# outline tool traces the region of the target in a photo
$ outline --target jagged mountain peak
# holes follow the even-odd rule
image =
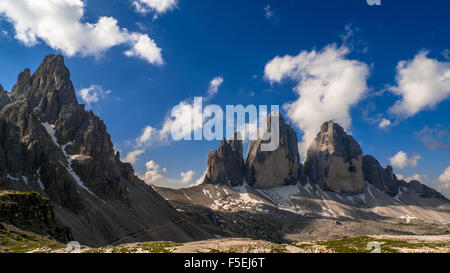
[[[272,117],[278,118],[279,126],[279,143],[278,148],[273,151],[261,151],[261,145],[266,142],[258,135],[258,139],[250,142],[245,162],[247,171],[247,182],[251,185],[257,188],[265,188],[285,185],[296,184],[299,178],[301,166],[299,157],[297,135],[293,128],[287,123],[279,112],[271,112],[266,119],[267,129],[270,132],[272,123]]]
[[[244,178],[245,168],[243,158],[242,140],[240,140],[239,134],[237,131],[234,135],[233,139],[229,140],[223,139],[218,149],[210,151],[208,154],[207,163],[207,169],[204,182],[208,184],[218,184],[232,186],[241,185]]]
[[[28,106],[38,115],[40,119],[50,122],[55,122],[59,117],[60,112],[66,107],[77,107],[78,103],[73,85],[70,79],[70,72],[64,63],[64,59],[62,55],[47,55],[36,71],[32,75],[29,68],[19,74],[17,81],[11,93],[14,98],[20,100],[24,100]]]
[[[363,175],[362,162],[362,151],[358,143],[354,140],[352,136],[348,135],[338,123],[331,121],[326,121],[321,127],[319,132],[307,151],[307,156],[304,164],[307,176],[312,180],[312,182],[318,184],[321,188],[340,193],[356,193],[364,191],[365,187],[365,183]]]
[[[0,107],[0,187],[20,191],[36,191],[48,198],[54,206],[57,219],[72,229],[76,240],[92,245],[103,244],[119,239],[130,233],[142,232],[141,238],[185,241],[191,237],[191,231],[200,237],[206,235],[200,230],[189,231],[172,223],[179,220],[180,215],[169,205],[149,186],[139,180],[130,164],[121,163],[119,154],[115,154],[110,136],[103,121],[91,111],[85,111],[84,106],[78,103],[68,69],[61,55],[48,55],[33,74],[27,69],[20,74],[12,93],[14,100],[8,101],[6,107]],[[155,233],[141,231],[161,224],[168,225],[168,230]],[[6,95],[12,94],[0,90],[0,99]]]
[[[343,128],[336,122],[331,120],[322,124],[319,132],[316,137],[314,141],[308,149],[308,154],[313,153],[318,151],[327,152],[334,155],[339,156],[344,156],[348,162],[351,158],[356,158],[362,154],[362,151],[358,143],[352,136],[347,134]]]

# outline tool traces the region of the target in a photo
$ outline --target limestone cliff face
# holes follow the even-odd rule
[[[319,133],[307,152],[307,157],[305,161],[305,170],[307,175],[312,182],[317,184],[324,189],[330,190],[339,193],[356,193],[364,191],[365,187],[362,165],[363,158],[361,149],[359,145],[351,136],[346,134],[341,126],[331,121],[328,121],[322,125]]]
[[[384,169],[377,160],[373,156],[369,155],[365,155],[363,158],[363,167],[364,177],[367,181],[380,190],[391,196],[395,196],[398,192],[401,185],[400,181],[398,181],[395,175],[391,166],[388,166]]]
[[[0,190],[0,222],[5,222],[13,225],[21,229],[27,230],[42,235],[48,235],[58,241],[65,243],[73,239],[73,236],[69,228],[63,226],[56,221],[55,215],[49,200],[41,197],[38,193],[24,193]]]
[[[261,144],[265,142],[260,137],[256,140],[250,142],[246,159],[247,177],[248,184],[256,188],[266,188],[294,184],[298,182],[300,171],[300,162],[299,158],[297,137],[295,132],[290,125],[284,121],[280,114],[276,113],[271,113],[267,119],[267,127],[269,131],[271,127],[271,117],[275,115],[279,122],[279,145],[277,149],[273,151],[261,151]]]
[[[212,184],[217,184],[230,186],[230,187],[242,185],[243,180],[244,182],[245,168],[243,158],[243,154],[242,141],[238,139],[238,134],[235,134],[233,140],[227,140],[223,139],[218,150],[213,150],[208,153],[207,164],[207,170],[205,178],[205,183]]]
[[[48,55],[33,75],[28,68],[20,74],[12,92],[8,93],[1,88],[0,97],[0,187],[20,191],[36,191],[48,198],[54,206],[56,217],[63,224],[71,228],[76,240],[89,245],[99,245],[114,241],[134,232],[163,224],[169,227],[164,230],[144,232],[140,235],[140,239],[186,241],[198,236],[205,239],[206,233],[189,224],[182,228],[173,223],[179,221],[181,216],[162,198],[151,188],[137,178],[131,165],[120,162],[120,155],[114,152],[113,145],[104,123],[91,111],[86,111],[84,105],[78,104],[70,74],[61,55]]]
[[[435,190],[423,184],[416,180],[414,180],[407,182],[403,180],[399,180],[395,175],[391,166],[389,165],[384,169],[379,162],[371,155],[365,155],[363,158],[363,167],[364,177],[367,182],[371,184],[377,188],[381,191],[391,196],[395,196],[399,193],[401,189],[413,190],[419,197],[426,198],[433,198],[446,199],[442,194]]]

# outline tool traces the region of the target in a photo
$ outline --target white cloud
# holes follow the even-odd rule
[[[391,125],[391,121],[384,118],[380,121],[379,126],[381,128],[386,128],[390,126]]]
[[[151,185],[163,186],[168,187],[172,187],[176,188],[184,186],[192,182],[195,172],[191,170],[184,172],[180,172],[180,179],[173,179],[167,177],[167,168],[161,168],[155,161],[151,160],[146,163],[146,172],[143,178],[145,183]]]
[[[265,65],[265,77],[272,82],[280,82],[287,77],[299,83],[294,89],[299,97],[296,101],[284,105],[287,115],[304,133],[300,147],[300,153],[305,157],[307,149],[319,131],[321,124],[329,120],[335,120],[347,130],[351,124],[350,107],[360,101],[367,90],[366,80],[369,74],[369,68],[365,63],[345,58],[349,51],[345,46],[338,48],[334,45],[330,45],[319,51],[303,51],[296,56],[287,55],[282,57],[278,56]]]
[[[90,108],[92,103],[96,103],[100,100],[106,98],[106,96],[110,94],[112,92],[109,90],[104,91],[102,87],[98,85],[91,85],[90,87],[81,89],[77,92],[83,101],[89,106]]]
[[[411,157],[408,156],[408,154],[400,150],[397,154],[390,158],[389,159],[391,165],[396,168],[401,170],[408,166],[411,167],[416,167],[418,163],[418,162],[422,157],[419,155],[414,155]]]
[[[403,180],[407,182],[410,182],[414,180],[422,182],[423,181],[429,178],[425,175],[415,174],[409,177],[404,177],[404,176],[400,174],[396,174],[397,178]]]
[[[206,169],[205,172],[202,174],[203,175],[199,177],[192,186],[197,186],[203,183],[207,173]]]
[[[144,128],[143,132],[139,138],[137,139],[137,143],[142,144],[143,144],[150,140],[152,136],[155,132],[155,129],[153,127],[149,126],[148,126]]]
[[[0,3],[0,15],[4,15],[7,20],[13,24],[15,31],[15,38],[23,43],[27,46],[34,46],[41,40],[54,49],[60,50],[70,57],[76,54],[84,56],[99,56],[112,47],[125,44],[131,47],[125,54],[143,59],[150,63],[158,65],[162,64],[163,60],[161,54],[161,49],[157,47],[156,43],[146,34],[131,32],[124,28],[120,28],[116,19],[112,17],[101,16],[96,23],[80,22],[84,15],[85,3],[80,0],[41,0],[37,1],[29,0],[2,0]]]
[[[442,54],[446,60],[450,60],[450,50],[446,49],[445,48],[442,52]]]
[[[390,108],[390,112],[404,118],[412,116],[420,111],[434,107],[440,102],[444,100],[450,96],[450,62],[443,62],[427,57],[428,52],[422,51],[415,56],[413,60],[405,61],[400,61],[397,66],[397,73],[396,78],[397,86],[390,88],[393,93],[402,97]]]
[[[166,117],[160,129],[155,128],[151,126],[147,126],[142,129],[142,133],[133,141],[135,150],[129,153],[126,158],[127,162],[135,163],[138,156],[145,152],[147,148],[153,145],[168,144],[174,136],[171,128],[175,125],[178,128],[182,128],[185,130],[176,133],[178,139],[191,139],[192,134],[201,133],[205,119],[203,116],[203,110],[200,104],[196,106],[195,100],[184,100],[172,108],[171,115]],[[220,86],[223,82],[223,77],[216,77],[210,81],[208,92],[208,99],[217,93]]]
[[[139,155],[143,154],[145,151],[141,149],[137,149],[130,152],[126,155],[125,159],[121,160],[124,162],[134,164],[137,160]]]
[[[132,48],[124,52],[125,55],[129,57],[135,57],[140,58],[146,60],[150,63],[161,64],[164,62],[162,58],[161,50],[151,38],[147,34],[133,33],[129,36],[132,43]]]
[[[207,98],[210,98],[217,94],[218,92],[219,87],[220,87],[224,80],[222,77],[218,76],[218,77],[213,78],[210,82],[207,94],[208,94]]]
[[[161,169],[161,168],[157,163],[152,160],[148,162],[147,161],[146,165],[145,182],[148,184],[154,184],[158,181],[159,181],[166,178],[165,177],[167,171],[165,168]]]
[[[181,178],[180,182],[184,184],[191,182],[195,174],[195,172],[191,170],[190,170],[186,172],[181,172],[180,174]]]
[[[438,178],[438,180],[441,184],[440,186],[444,188],[450,188],[450,166],[448,166]]]
[[[164,13],[168,11],[170,11],[177,7],[178,1],[179,0],[137,0],[133,2],[133,6],[134,6],[137,12],[145,14],[151,12],[160,13],[158,14]]]

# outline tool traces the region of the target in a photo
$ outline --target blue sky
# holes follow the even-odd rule
[[[186,186],[195,182],[205,171],[207,151],[218,147],[219,141],[148,142],[139,144],[137,140],[149,125],[156,131],[161,129],[173,107],[196,96],[205,96],[212,80],[218,77],[223,79],[216,95],[208,102],[224,106],[228,104],[285,105],[299,100],[299,93],[293,89],[304,87],[305,79],[300,76],[303,72],[311,72],[320,58],[314,59],[301,69],[306,61],[288,60],[297,70],[285,71],[280,81],[275,76],[281,67],[276,66],[268,72],[265,68],[276,57],[294,57],[303,51],[325,57],[326,48],[337,54],[344,67],[356,69],[363,83],[343,91],[346,96],[359,91],[357,98],[343,103],[342,108],[349,116],[335,118],[348,122],[347,130],[359,141],[365,153],[374,155],[383,166],[395,162],[395,172],[406,177],[420,175],[421,180],[442,191],[449,191],[443,187],[450,182],[444,172],[449,166],[450,66],[449,62],[450,34],[449,1],[404,1],[382,0],[382,6],[368,6],[365,0],[339,1],[286,0],[282,1],[248,0],[209,1],[199,0],[167,0],[165,6],[154,4],[154,0],[100,1],[61,0],[59,5],[52,6],[55,10],[72,18],[83,27],[97,23],[101,17],[114,18],[118,30],[107,36],[88,36],[88,31],[75,32],[69,25],[67,32],[74,31],[77,35],[60,36],[38,25],[43,22],[66,27],[63,23],[32,15],[33,9],[25,13],[26,0],[8,1],[0,5],[0,82],[6,90],[11,90],[19,72],[28,67],[35,70],[46,54],[59,53],[64,55],[81,103],[83,99],[81,90],[92,87],[90,95],[97,93],[97,101],[91,97],[89,105],[105,122],[113,141],[124,157],[130,152],[139,149],[143,151],[132,165],[141,176],[149,170],[149,176],[157,177],[161,183],[170,186]],[[282,114],[294,123],[300,142],[304,131],[315,127],[283,109]],[[415,97],[424,95],[424,101],[406,103],[393,111],[392,106],[404,96]],[[434,67],[434,74],[420,77],[430,64]],[[379,125],[384,118],[392,123],[381,129]],[[136,47],[139,37],[146,41],[142,47]],[[333,109],[322,117],[334,119]],[[399,70],[398,65],[401,60],[410,61]],[[420,88],[411,88],[412,83],[424,83]],[[404,76],[404,83],[397,81],[400,74]],[[42,5],[52,5],[50,1],[42,1]],[[82,15],[78,21],[76,11],[81,11]],[[416,105],[418,110],[410,111]],[[327,95],[332,96],[332,89]]]

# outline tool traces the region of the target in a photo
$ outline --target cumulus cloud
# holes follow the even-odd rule
[[[137,160],[140,155],[144,153],[144,150],[140,149],[136,149],[128,153],[124,159],[121,161],[128,163],[134,164]]]
[[[300,153],[305,157],[307,149],[319,131],[321,124],[326,121],[331,120],[336,121],[347,130],[351,124],[350,107],[362,99],[367,89],[366,81],[369,74],[369,68],[365,63],[347,58],[349,51],[345,46],[338,48],[334,45],[329,45],[321,50],[303,51],[295,56],[287,55],[282,57],[277,56],[265,65],[265,77],[272,82],[280,82],[284,79],[291,79],[298,83],[294,90],[299,97],[296,101],[286,104],[282,107],[287,111],[287,115],[304,134],[300,146]]]
[[[203,175],[199,177],[192,186],[197,186],[203,183],[207,173],[206,169],[205,172],[202,174]]]
[[[450,62],[443,62],[427,57],[428,51],[421,51],[412,60],[406,61],[400,61],[397,66],[396,86],[389,88],[393,93],[402,97],[388,110],[392,113],[404,118],[412,116],[420,111],[434,107],[440,102],[444,100],[450,96]]]
[[[101,16],[96,23],[80,22],[84,15],[85,3],[80,0],[41,0],[37,1],[27,0],[2,0],[0,3],[0,15],[3,15],[8,21],[12,23],[15,30],[15,38],[23,43],[27,46],[35,46],[39,41],[43,41],[49,46],[56,50],[60,50],[70,57],[76,54],[84,56],[99,56],[112,47],[120,45],[127,45],[131,48],[125,52],[125,55],[140,58],[150,63],[158,65],[162,64],[163,60],[161,54],[161,50],[151,38],[146,34],[131,32],[124,28],[120,28],[116,19],[112,17]]]
[[[409,155],[403,151],[399,151],[397,154],[390,158],[389,159],[391,165],[396,168],[401,170],[405,168],[406,167],[416,167],[421,157],[420,155],[414,155],[411,157],[407,156]]]
[[[175,140],[187,139],[191,139],[193,133],[202,131],[204,120],[202,109],[201,107],[195,107],[195,103],[187,100],[179,103],[179,104],[172,108],[172,115],[166,117],[160,129],[155,128],[151,126],[147,126],[143,128],[141,134],[133,141],[134,145],[134,150],[129,153],[124,161],[132,163],[135,163],[139,155],[145,153],[146,149],[154,145],[162,145],[169,144],[173,137],[178,138]],[[183,128],[183,131],[173,133],[172,128],[175,124],[177,128]],[[194,120],[199,122],[191,122]]]
[[[450,60],[450,50],[446,49],[445,48],[442,52],[442,54],[446,60]]]
[[[207,94],[208,95],[207,98],[210,98],[216,95],[218,92],[219,87],[220,87],[224,80],[223,77],[218,76],[218,77],[213,78],[210,82]]]
[[[391,121],[384,118],[380,121],[379,126],[379,127],[384,129],[385,128],[389,127],[391,125]]]
[[[140,13],[145,14],[150,12],[154,12],[160,14],[170,11],[177,7],[178,1],[179,0],[138,0],[133,2],[133,6],[134,6],[136,11]]]
[[[155,161],[151,160],[146,163],[146,172],[143,179],[146,184],[153,185],[170,187],[174,187],[176,188],[184,186],[192,182],[195,172],[191,170],[184,172],[180,172],[180,179],[173,179],[167,177],[167,168],[161,168]]]
[[[85,103],[89,106],[90,108],[92,103],[96,103],[102,99],[107,98],[105,97],[111,93],[111,91],[109,90],[103,90],[102,86],[96,85],[91,85],[90,87],[81,89],[77,92],[78,94]]]
[[[399,174],[396,175],[398,179],[403,180],[407,182],[410,182],[414,180],[422,182],[427,180],[428,178],[428,176],[426,175],[415,174],[409,177],[404,177],[403,175]]]
[[[440,186],[444,188],[450,188],[450,166],[448,166],[438,178],[438,180],[441,184]]]

